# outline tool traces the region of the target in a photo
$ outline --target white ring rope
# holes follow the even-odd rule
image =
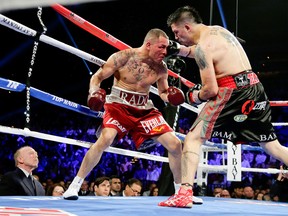
[[[33,131],[31,131],[27,128],[24,129],[14,128],[3,126],[0,125],[0,132],[11,134],[14,134],[32,137],[57,142],[61,142],[65,143],[84,147],[89,148],[93,143],[56,136]],[[39,40],[48,44],[73,54],[100,66],[106,62],[96,57],[78,49],[63,43],[52,38],[48,36],[41,34]],[[164,162],[168,162],[168,158],[149,154],[111,147],[109,147],[104,151],[134,157]],[[16,31],[29,36],[35,37],[37,33],[36,31],[23,25],[0,14],[0,24],[1,24]],[[214,166],[202,164],[198,164],[204,171],[209,172],[227,172],[227,166]],[[264,172],[272,174],[283,172],[277,169],[270,169],[248,168],[243,167],[241,171],[252,172]],[[194,112],[199,113],[200,110],[186,103],[185,103],[180,105]],[[210,146],[203,146],[204,150],[212,150],[219,151],[219,147],[215,145],[213,146],[210,142]],[[150,92],[158,95],[158,91],[156,87],[151,86]],[[275,123],[278,125],[288,125],[288,123]]]
[[[33,131],[27,128],[23,129],[18,128],[14,128],[0,125],[0,132],[11,134],[21,135],[27,137],[32,137],[41,139],[46,140],[63,143],[75,145],[87,148],[91,148],[89,147],[95,143],[88,142],[86,141],[76,140],[69,138],[61,137],[54,135],[47,134],[39,132]],[[160,156],[147,154],[146,153],[131,151],[129,150],[112,147],[108,147],[105,151],[106,152],[114,153],[123,155],[128,156],[158,161],[163,162],[168,162],[168,158]]]
[[[95,143],[85,141],[75,140],[70,138],[60,137],[59,136],[42,133],[29,130],[28,128],[22,129],[18,128],[14,128],[0,125],[0,132],[17,135],[21,135],[27,137],[32,137],[40,139],[69,144],[75,145],[88,148]],[[160,156],[139,152],[123,149],[113,147],[109,147],[104,151],[107,152],[114,153],[132,157],[134,157],[168,163],[169,162],[167,157]],[[198,166],[203,169],[204,172],[211,173],[227,173],[227,166],[223,165],[221,166],[215,165],[211,165],[199,164]],[[248,168],[242,167],[242,172],[259,172],[263,173],[276,174],[282,172],[284,172],[278,169],[274,169],[268,168],[270,169],[258,168]]]
[[[52,38],[48,36],[41,34],[39,38],[39,40],[43,42],[63,50],[75,55],[99,66],[101,66],[106,63],[105,62],[105,61],[88,53],[87,53],[76,48],[59,41]],[[1,24],[16,31],[29,36],[35,37],[37,33],[36,31],[11,19],[1,14],[0,15],[0,24]],[[200,111],[199,109],[192,106],[186,103],[184,103],[180,105],[188,109],[197,113],[201,112]],[[158,92],[157,88],[156,88],[152,86],[151,87],[150,91],[155,94],[159,94],[156,92]]]

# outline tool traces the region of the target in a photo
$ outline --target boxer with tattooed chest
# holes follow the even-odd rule
[[[89,173],[100,161],[103,151],[112,144],[115,139],[119,140],[129,132],[138,150],[145,140],[152,139],[162,144],[169,151],[169,163],[174,179],[175,184],[180,188],[181,174],[181,163],[182,145],[172,129],[167,123],[160,112],[154,107],[153,103],[149,98],[150,87],[156,82],[160,98],[164,101],[178,107],[185,99],[183,92],[177,88],[168,86],[168,73],[166,64],[163,60],[167,54],[167,48],[169,44],[169,39],[165,32],[159,29],[151,29],[147,34],[141,47],[128,49],[116,52],[110,56],[105,64],[91,77],[88,101],[88,106],[92,109],[98,111],[104,106],[105,111],[101,128],[101,132],[95,144],[90,147],[83,160],[80,168],[76,176],[66,192],[63,195],[65,199],[78,199],[78,191],[84,179]],[[114,80],[110,95],[106,95],[106,91],[100,87],[102,81],[114,75]]]

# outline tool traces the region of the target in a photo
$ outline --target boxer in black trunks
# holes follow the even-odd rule
[[[168,53],[195,59],[200,71],[201,83],[196,85],[188,91],[186,95],[189,103],[196,105],[206,102],[198,117],[185,137],[182,160],[182,182],[181,187],[177,194],[173,195],[168,200],[158,203],[159,206],[191,208],[193,203],[192,198],[194,180],[199,161],[199,154],[201,145],[208,139],[215,137],[232,141],[234,144],[246,142],[258,142],[261,147],[269,154],[273,157],[283,162],[288,165],[288,149],[280,144],[275,133],[271,123],[271,110],[269,102],[263,87],[259,81],[257,75],[253,72],[248,58],[243,48],[235,36],[226,29],[220,26],[208,26],[203,24],[201,18],[196,10],[193,7],[187,6],[179,8],[168,17],[167,24],[172,30],[177,41],[169,41]]]

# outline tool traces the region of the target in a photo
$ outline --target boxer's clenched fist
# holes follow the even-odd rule
[[[100,111],[102,109],[105,102],[106,95],[106,91],[103,89],[99,88],[99,89],[89,94],[88,97],[87,104],[90,109],[96,111]]]
[[[183,103],[184,103],[185,99],[184,92],[183,94],[182,90],[173,86],[170,86],[168,89],[168,99],[169,103],[175,106],[177,106]]]

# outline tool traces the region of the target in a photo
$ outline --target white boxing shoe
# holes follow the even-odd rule
[[[192,198],[193,202],[193,204],[198,204],[199,205],[203,204],[203,199],[202,199],[198,197],[193,196],[193,200]]]
[[[79,187],[77,185],[73,185],[71,184],[68,189],[64,192],[63,197],[64,199],[69,200],[78,200],[78,195]]]

